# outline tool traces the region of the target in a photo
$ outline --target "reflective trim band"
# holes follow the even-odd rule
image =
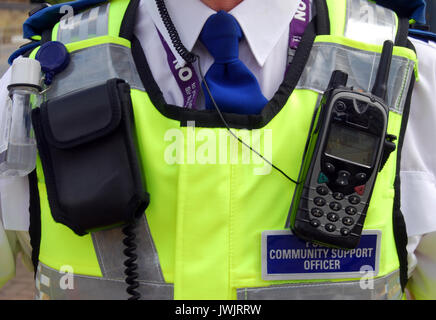
[[[327,88],[331,75],[334,70],[341,70],[348,73],[348,81],[347,86],[356,89],[370,92],[376,77],[380,57],[380,53],[362,50],[336,43],[320,42],[316,42],[313,47],[305,68],[296,89],[307,89],[322,93]],[[407,93],[414,70],[414,62],[404,57],[394,56],[392,60],[388,85],[388,91],[387,98],[391,111],[402,114],[407,96]]]
[[[106,35],[108,34],[108,24],[109,8],[110,2],[101,6],[90,9],[66,19],[62,19],[59,25],[57,36],[57,40],[65,44],[75,42]]]
[[[112,228],[114,229],[100,231],[92,233],[92,238],[102,274],[104,278],[117,279],[125,279],[124,273],[125,267],[123,263],[127,258],[123,253],[125,247],[123,241],[126,237],[122,231],[122,228]],[[162,272],[157,252],[145,216],[143,216],[138,222],[135,227],[134,234],[136,235],[135,242],[137,246],[136,252],[137,258],[136,262],[138,266],[137,272],[139,280],[158,282],[165,282]]]
[[[108,79],[117,78],[123,79],[128,82],[131,88],[145,91],[137,71],[131,52],[130,48],[121,45],[109,43],[98,45],[75,51],[71,53],[71,60],[66,70],[56,76],[56,80],[47,92],[47,98],[50,99],[78,90],[90,87],[97,84],[107,81]]]
[[[237,289],[237,300],[323,300],[327,299],[334,300],[400,300],[402,296],[399,274],[397,270],[386,276],[374,279],[365,279],[352,281],[311,283],[300,283],[277,285],[267,287],[247,288]]]
[[[44,265],[40,261],[36,276],[36,283],[40,282],[36,292],[36,299],[41,300],[127,300],[129,296],[126,292],[127,284],[122,279],[109,279],[87,276],[66,272],[61,272]],[[169,300],[174,298],[174,290],[172,284],[164,283],[158,283],[151,281],[139,281],[139,286],[136,290],[141,293],[142,299],[147,300]],[[50,286],[46,286],[41,282],[41,276],[49,280]]]
[[[393,11],[366,0],[347,0],[346,20],[344,36],[354,40],[377,45],[382,45],[385,40],[395,40],[397,29],[397,20]]]
[[[96,253],[103,277],[97,277],[74,274],[73,266],[64,266],[64,269],[59,271],[49,267],[40,262],[38,266],[35,282],[37,291],[36,299],[51,299],[60,300],[69,299],[92,300],[125,300],[130,296],[126,293],[127,285],[125,281],[124,262],[127,258],[123,253],[125,247],[123,243],[124,235],[121,227],[107,230],[91,233]],[[141,297],[146,300],[168,300],[174,298],[174,292],[173,285],[165,282],[161,269],[156,249],[145,216],[143,216],[135,226],[137,263],[138,282],[139,286],[136,290],[141,293]]]

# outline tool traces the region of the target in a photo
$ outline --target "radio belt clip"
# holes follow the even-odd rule
[[[382,157],[382,161],[379,170],[380,171],[383,169],[386,163],[389,158],[390,154],[396,149],[396,144],[393,142],[398,139],[397,138],[396,136],[389,134],[387,134],[384,144],[383,154]]]
[[[70,62],[70,55],[63,43],[56,41],[47,42],[41,46],[36,56],[36,60],[40,62],[42,71],[45,75],[44,80],[45,85],[50,86],[55,76],[66,69]]]

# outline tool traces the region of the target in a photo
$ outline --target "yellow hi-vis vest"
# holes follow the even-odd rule
[[[73,28],[58,23],[52,30],[51,39],[63,42],[71,54],[71,62],[67,69],[57,76],[45,99],[52,99],[112,78],[126,79],[131,88],[137,144],[151,202],[136,229],[138,249],[138,290],[145,299],[401,299],[407,276],[406,231],[400,208],[399,172],[400,154],[409,110],[412,87],[417,75],[417,57],[407,40],[408,20],[398,17],[391,11],[366,0],[315,0],[317,15],[307,29],[281,86],[260,115],[223,114],[235,133],[291,177],[297,178],[313,114],[333,71],[340,69],[350,74],[349,85],[365,90],[371,88],[384,40],[392,40],[395,44],[389,83],[388,104],[390,108],[388,133],[397,136],[397,147],[378,176],[365,221],[364,234],[376,235],[376,246],[364,252],[331,251],[333,261],[322,262],[326,256],[314,256],[315,250],[270,253],[270,258],[286,255],[299,254],[308,271],[282,276],[270,277],[265,268],[265,249],[262,244],[267,230],[290,235],[285,225],[296,186],[231,136],[215,111],[196,111],[167,104],[151,73],[141,46],[130,28],[138,1],[114,0],[75,15]],[[37,266],[36,285],[40,299],[127,299],[124,270],[123,235],[120,228],[94,232],[81,237],[62,224],[55,222],[51,215],[41,163],[37,162],[36,175],[31,176],[31,227],[34,261]],[[333,258],[345,255],[373,255],[376,266],[369,272],[313,272],[313,268],[335,268],[342,262]],[[38,48],[31,53],[34,58]]]

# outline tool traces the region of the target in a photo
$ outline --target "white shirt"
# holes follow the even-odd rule
[[[244,36],[240,43],[239,50],[239,58],[255,76],[265,97],[270,100],[279,87],[284,78],[289,42],[289,31],[290,23],[298,7],[299,1],[277,0],[272,1],[252,0],[246,0],[229,12],[236,18],[243,32]],[[183,105],[183,96],[172,73],[169,71],[167,57],[155,28],[156,26],[169,45],[180,66],[184,66],[186,63],[175,50],[164,26],[154,1],[144,1],[140,2],[135,33],[143,48],[153,75],[159,87],[164,88],[163,95],[169,104]],[[213,58],[198,39],[201,31],[207,19],[216,12],[198,0],[183,0],[183,10],[180,10],[180,0],[166,0],[167,8],[182,42],[187,49],[201,56],[202,69],[205,74],[213,62]],[[201,91],[197,103],[200,108],[204,107],[204,98]],[[199,70],[194,63],[195,70],[199,75]]]
[[[412,99],[412,108],[402,154],[402,208],[409,236],[409,273],[411,277],[411,287],[418,297],[425,296],[436,300],[436,289],[427,289],[436,287],[436,217],[433,212],[436,207],[436,151],[432,140],[436,133],[436,103],[432,97],[436,89],[436,44],[427,44],[417,40],[411,39],[415,45],[420,63],[420,80],[416,85]],[[268,99],[272,97],[282,81],[285,69],[289,37],[289,24],[298,6],[299,1],[277,0],[272,1],[256,0],[245,0],[230,12],[238,21],[245,36],[240,45],[240,58],[257,78],[264,96]],[[169,70],[166,54],[155,28],[155,25],[167,41],[180,65],[184,65],[184,61],[173,48],[153,1],[142,0],[139,7],[135,33],[143,48],[153,75],[165,98],[169,104],[183,105],[183,97],[175,79]],[[213,60],[202,44],[197,40],[203,26],[208,17],[215,12],[197,0],[183,0],[183,10],[180,10],[180,0],[166,0],[167,8],[182,41],[186,48],[200,55],[203,71],[206,72]],[[3,216],[21,216],[26,218],[3,220],[5,227],[12,230],[25,230],[28,226],[28,195],[27,178],[0,180],[0,191]],[[3,227],[0,223],[0,261],[6,264],[12,256],[4,244]],[[0,81],[0,102],[4,101],[7,94],[6,87],[9,82],[9,72]],[[9,270],[13,270],[13,263],[9,263]],[[0,272],[0,287],[2,276]]]

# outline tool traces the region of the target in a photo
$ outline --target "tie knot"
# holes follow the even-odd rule
[[[239,41],[242,37],[242,31],[236,19],[231,15],[226,12],[221,10],[215,14],[211,15],[206,22],[200,35],[200,40],[206,47],[217,63],[227,63],[239,58],[238,57],[238,49]]]

